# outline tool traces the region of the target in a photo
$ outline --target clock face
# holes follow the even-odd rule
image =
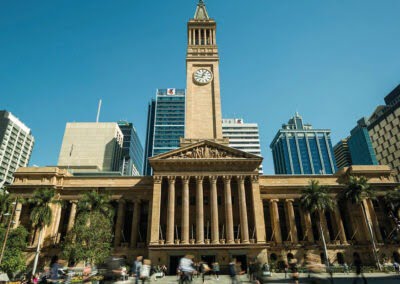
[[[198,70],[194,72],[193,76],[195,81],[200,84],[206,84],[210,82],[212,80],[213,76],[212,72],[206,69],[198,69]]]

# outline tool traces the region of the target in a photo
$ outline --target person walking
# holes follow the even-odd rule
[[[353,281],[353,284],[357,284],[358,282],[359,277],[361,277],[363,281],[364,284],[367,284],[367,280],[364,275],[362,271],[362,262],[360,257],[359,254],[355,253],[353,256],[353,259],[354,265],[356,269],[356,276]]]
[[[239,282],[237,276],[236,261],[235,257],[234,260],[233,258],[229,264],[229,274],[231,278],[232,284],[238,284]]]
[[[143,256],[139,255],[136,259],[133,266],[132,271],[133,275],[135,278],[135,284],[138,284],[139,282],[140,276],[140,272],[142,268],[143,263],[142,265]]]
[[[214,275],[216,278],[216,280],[219,280],[220,267],[218,262],[214,262],[213,264],[212,262],[212,268]]]
[[[181,273],[181,277],[179,283],[181,284],[185,283],[189,283],[192,281],[192,277],[195,270],[194,265],[192,258],[192,256],[188,255],[186,255],[180,259],[179,266],[179,268],[178,268]]]

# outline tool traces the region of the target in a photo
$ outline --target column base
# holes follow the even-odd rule
[[[196,244],[204,244],[204,241],[196,241]]]
[[[242,244],[249,244],[251,242],[248,240],[244,240],[243,239]]]
[[[227,242],[225,243],[230,244],[234,244],[235,243],[234,240],[227,240]]]
[[[212,244],[219,244],[220,243],[219,240],[214,240],[213,239]]]

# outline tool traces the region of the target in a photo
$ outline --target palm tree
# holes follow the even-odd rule
[[[385,196],[384,197],[384,201],[386,205],[388,210],[392,213],[394,217],[399,218],[400,216],[400,188],[398,188],[387,192]]]
[[[55,190],[51,188],[42,188],[34,191],[32,197],[28,201],[28,203],[32,204],[33,208],[30,215],[30,219],[35,229],[35,231],[39,230],[39,235],[32,273],[35,274],[36,272],[40,250],[43,231],[46,226],[50,225],[52,218],[52,211],[49,204],[56,202],[53,199],[55,195]]]
[[[100,213],[104,216],[108,218],[112,219],[114,215],[114,209],[110,203],[110,198],[108,194],[104,194],[98,193],[98,191],[93,190],[84,193],[82,197],[79,201],[77,205],[78,210],[78,214],[83,214],[96,211]]]
[[[333,199],[329,196],[327,187],[319,185],[319,181],[315,180],[311,180],[308,187],[304,188],[301,192],[300,204],[303,209],[307,212],[311,214],[317,214],[318,218],[318,222],[321,239],[322,239],[326,265],[329,270],[329,264],[327,248],[324,234],[322,224],[322,216],[324,215],[326,210],[331,210],[333,207]]]
[[[349,176],[346,186],[342,193],[342,199],[346,200],[350,200],[352,204],[361,205],[362,210],[364,219],[367,225],[371,240],[373,248],[373,251],[377,266],[381,271],[381,266],[378,258],[375,240],[371,225],[367,217],[366,210],[364,204],[364,200],[368,199],[375,199],[375,193],[370,186],[367,178],[363,176],[359,177],[353,176]]]

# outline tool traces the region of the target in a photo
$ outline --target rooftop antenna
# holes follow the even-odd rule
[[[100,122],[99,121],[100,112],[101,108],[102,100],[100,99],[99,101],[97,115],[96,119],[96,123]]]

